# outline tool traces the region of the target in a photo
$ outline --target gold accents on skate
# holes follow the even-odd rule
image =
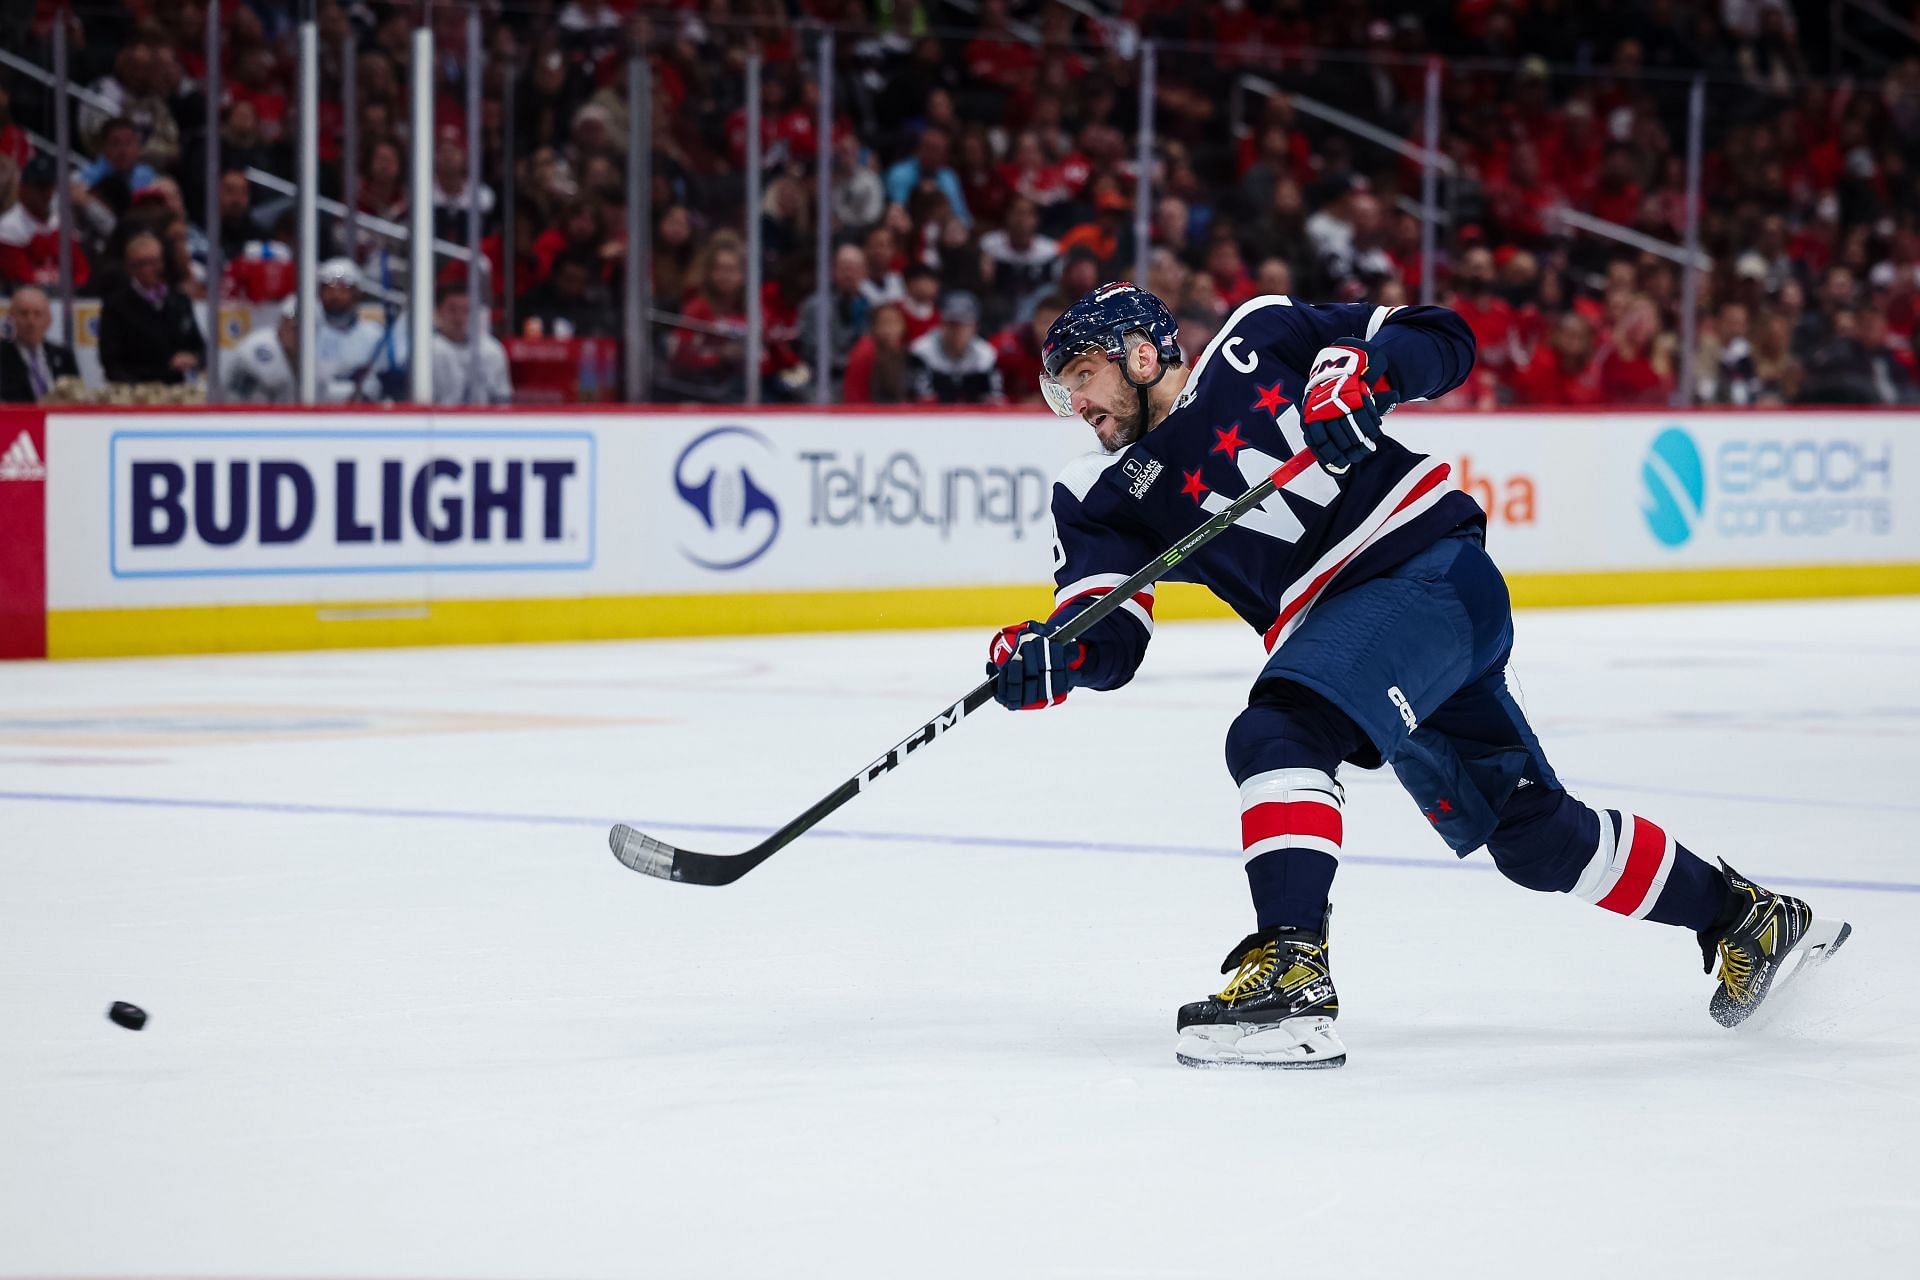
[[[1751,983],[1753,975],[1753,967],[1751,959],[1746,953],[1723,942],[1719,946],[1720,969],[1718,976],[1728,996],[1741,1004],[1749,1003],[1752,998]],[[1774,925],[1770,921],[1767,936],[1771,935]],[[1770,944],[1763,943],[1771,953]]]
[[[1236,975],[1214,998],[1230,1005],[1239,999],[1256,992],[1273,970],[1278,960],[1278,943],[1270,941],[1246,953],[1242,958]]]
[[[1230,1004],[1253,993],[1271,977],[1279,958],[1279,943],[1269,942],[1243,955],[1234,978],[1214,998]],[[1281,992],[1291,992],[1322,977],[1323,972],[1301,959],[1296,959],[1274,985]],[[1323,955],[1322,949],[1297,943],[1291,949],[1318,959]]]

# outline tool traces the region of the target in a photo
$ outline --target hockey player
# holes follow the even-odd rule
[[[321,309],[317,331],[317,387],[322,402],[341,403],[356,398],[375,401],[382,399],[381,378],[395,373],[401,362],[395,358],[392,340],[386,328],[359,315],[361,280],[359,269],[351,259],[341,257],[322,262],[317,270]]]
[[[1263,636],[1270,656],[1226,737],[1226,763],[1240,790],[1243,851],[1257,928],[1227,955],[1223,990],[1179,1010],[1177,1060],[1189,1066],[1329,1067],[1345,1062],[1327,946],[1329,895],[1343,838],[1340,766],[1390,767],[1441,836],[1461,857],[1485,845],[1501,874],[1530,890],[1572,893],[1615,914],[1694,930],[1708,968],[1720,961],[1709,1014],[1731,1028],[1755,1011],[1785,966],[1818,963],[1845,941],[1850,928],[1695,855],[1658,824],[1621,810],[1594,810],[1564,791],[1505,681],[1513,633],[1507,586],[1483,548],[1484,512],[1449,480],[1449,467],[1383,434],[1382,416],[1400,402],[1440,396],[1464,381],[1475,359],[1472,332],[1454,312],[1440,307],[1310,306],[1269,294],[1242,304],[1189,366],[1167,307],[1154,295],[1120,282],[1089,292],[1053,324],[1043,349],[1042,391],[1058,415],[1085,419],[1105,450],[1069,463],[1054,486],[1056,605],[1050,619],[1007,626],[991,640],[989,668],[1000,703],[1015,710],[1055,706],[1074,688],[1117,689],[1134,675],[1152,634],[1154,593],[1144,590],[1071,644],[1050,638],[1058,627],[1305,447],[1320,463],[1181,563],[1171,577],[1204,584]]]
[[[283,404],[297,402],[298,298],[290,295],[283,302],[273,328],[259,327],[247,335],[221,363],[220,373],[225,399],[231,403]]]

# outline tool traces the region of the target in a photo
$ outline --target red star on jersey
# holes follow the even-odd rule
[[[1256,387],[1258,397],[1252,408],[1277,418],[1282,406],[1292,403],[1280,393],[1280,382],[1268,387]]]
[[[1210,452],[1225,452],[1230,462],[1235,461],[1239,450],[1248,447],[1248,443],[1239,435],[1239,423],[1235,422],[1226,430],[1214,429],[1217,439],[1217,443]]]
[[[1209,491],[1209,487],[1202,482],[1200,470],[1189,471],[1183,471],[1185,482],[1181,490],[1182,493],[1193,498],[1198,503],[1202,501],[1202,495]]]

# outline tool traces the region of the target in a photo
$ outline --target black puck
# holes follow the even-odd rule
[[[147,1020],[147,1013],[136,1005],[122,1001],[116,1001],[111,1006],[108,1012],[109,1019],[122,1027],[137,1031],[143,1028]]]

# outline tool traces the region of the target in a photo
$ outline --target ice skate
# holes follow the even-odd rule
[[[1176,1059],[1183,1065],[1199,1068],[1238,1066],[1288,1069],[1329,1068],[1344,1065],[1346,1048],[1332,1027],[1338,1012],[1337,994],[1331,978],[1324,926],[1320,931],[1274,927],[1248,936],[1229,955],[1220,970],[1235,977],[1215,996],[1183,1006],[1178,1013]]]
[[[1759,888],[1722,861],[1720,866],[1728,881],[1729,906],[1721,924],[1698,935],[1703,955],[1703,967],[1711,973],[1716,955],[1719,961],[1718,983],[1708,1009],[1715,1021],[1731,1029],[1755,1014],[1770,992],[1829,958],[1850,937],[1851,927],[1847,922],[1816,919],[1805,901]]]

